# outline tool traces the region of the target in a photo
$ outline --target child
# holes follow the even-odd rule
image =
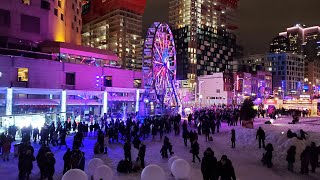
[[[231,139],[232,144],[232,148],[235,148],[235,142],[236,140],[235,135],[235,131],[233,128],[231,131],[232,134]]]

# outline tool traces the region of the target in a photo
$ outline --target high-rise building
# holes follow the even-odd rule
[[[10,48],[23,48],[27,49],[33,47],[37,47],[38,43],[45,41],[54,41],[71,43],[81,45],[81,30],[82,26],[81,13],[81,4],[80,0],[20,0],[18,1],[0,1],[0,46]]]
[[[210,75],[216,72],[228,72],[232,70],[232,65],[228,62],[231,62],[236,51],[236,40],[235,35],[231,33],[237,28],[235,24],[235,11],[239,0],[221,0],[217,1],[213,0],[204,0],[200,1],[196,0],[169,0],[169,22],[172,27],[175,38],[177,53],[177,79],[194,79],[198,76],[205,75]]]
[[[131,69],[142,69],[142,45],[143,41],[142,34],[142,17],[146,4],[146,0],[105,0],[99,1],[83,0],[83,18],[82,41],[83,45],[97,48],[110,50],[117,54],[121,60],[121,64],[122,68]]]
[[[270,52],[272,53],[276,53],[287,52],[288,50],[289,43],[289,39],[287,37],[283,36],[278,36],[273,39],[272,40],[270,44]]]
[[[298,24],[294,26],[289,28],[288,27],[286,32],[282,32],[275,38],[271,41],[270,46],[270,53],[292,53],[300,55],[304,58],[304,80],[302,81],[304,88],[305,93],[313,93],[312,89],[320,84],[320,64],[318,63],[320,58],[320,26],[307,27],[303,25]],[[290,77],[292,73],[288,72],[288,77],[293,79],[296,77]],[[290,67],[288,70],[287,66],[285,69],[290,71]]]
[[[303,55],[299,55],[295,53],[269,53],[271,54],[267,54],[267,60],[272,63],[273,89],[278,91],[279,90],[285,95],[293,95],[300,94],[302,93],[304,78],[304,57]]]
[[[307,27],[303,25],[298,24],[294,26],[289,28],[284,32],[279,33],[279,35],[271,41],[270,46],[270,52],[273,53],[290,52],[304,55],[307,57],[315,57],[320,56],[320,28],[319,26]]]
[[[266,54],[256,54],[252,55],[249,55],[238,58],[234,61],[233,60],[234,64],[233,67],[235,72],[248,72],[265,71],[272,72],[272,64],[268,59]]]

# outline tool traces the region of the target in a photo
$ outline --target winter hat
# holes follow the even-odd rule
[[[228,159],[226,155],[222,155],[221,159],[223,160],[227,160]]]

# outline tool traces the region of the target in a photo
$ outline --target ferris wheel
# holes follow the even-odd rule
[[[156,96],[157,102],[161,104],[162,109],[167,109],[171,107],[178,107],[180,104],[176,91],[176,52],[173,35],[168,24],[163,23],[155,22],[148,30],[146,39],[145,40],[143,48],[143,71],[144,85],[147,94],[155,94]]]

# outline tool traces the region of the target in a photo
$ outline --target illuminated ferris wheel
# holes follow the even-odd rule
[[[155,93],[157,101],[161,104],[162,110],[170,108],[179,106],[179,100],[176,91],[176,53],[173,34],[170,29],[168,24],[156,22],[148,29],[146,40],[145,38],[143,53],[143,70],[144,86],[146,90],[147,94]]]

